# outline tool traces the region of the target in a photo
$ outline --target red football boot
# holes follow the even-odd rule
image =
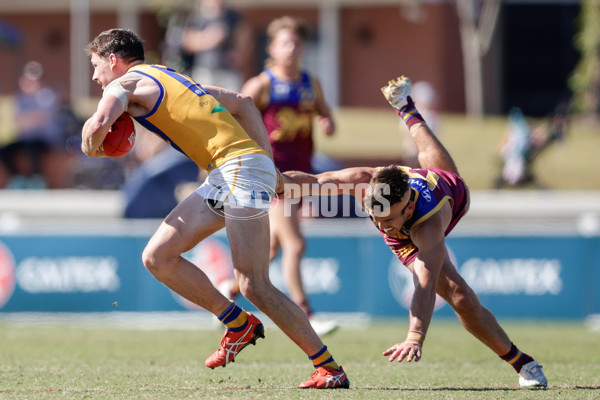
[[[221,347],[209,357],[205,360],[205,365],[210,368],[214,368],[220,366],[225,367],[227,363],[234,362],[237,354],[243,349],[250,344],[255,345],[258,338],[264,338],[264,328],[262,322],[251,313],[248,313],[248,321],[247,326],[243,331],[237,332],[226,330],[221,342]]]
[[[342,388],[348,389],[350,386],[350,382],[342,367],[340,365],[339,370],[327,366],[317,368],[309,380],[300,384],[299,388],[331,389]]]

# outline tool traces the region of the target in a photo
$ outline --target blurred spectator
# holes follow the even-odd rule
[[[19,91],[14,95],[16,137],[14,141],[6,146],[1,151],[1,158],[9,175],[6,187],[20,189],[41,189],[47,186],[43,166],[44,158],[53,151],[61,149],[64,143],[64,133],[59,120],[60,101],[56,92],[42,83],[43,67],[39,62],[31,61],[26,63],[19,81]]]
[[[498,188],[504,184],[513,186],[523,181],[525,177],[525,159],[531,143],[531,129],[519,107],[513,107],[509,113],[509,123],[499,150],[499,154],[503,164],[501,174],[496,185]]]
[[[160,25],[165,27],[165,34],[162,46],[163,47],[161,56],[163,64],[181,73],[191,76],[194,56],[183,48],[183,38],[186,25],[193,7],[193,1],[188,0],[185,4],[189,6],[182,6],[178,8],[167,6],[159,10],[157,17]]]
[[[437,93],[433,86],[428,81],[418,81],[413,84],[412,91],[412,97],[421,114],[427,122],[432,132],[439,136],[441,131],[441,126],[439,114],[437,107]],[[403,148],[402,163],[413,168],[419,168],[418,153],[412,137],[409,131],[406,127],[404,123],[401,123],[404,133]]]
[[[252,32],[248,24],[244,22],[240,14],[227,7],[224,0],[196,0],[196,6],[183,31],[181,44],[183,51],[193,57],[191,72],[192,78],[201,84],[209,84],[223,87],[235,91],[239,91],[245,78],[254,71],[242,72],[250,65],[255,45]],[[173,27],[175,35],[178,30]],[[173,43],[173,37],[168,38]]]
[[[519,186],[532,185],[536,187],[542,187],[535,176],[533,168],[533,163],[539,154],[554,142],[564,140],[568,127],[568,108],[566,103],[560,103],[547,122],[532,130],[521,110],[517,106],[511,109],[509,115],[509,124],[499,149],[499,155],[502,162],[501,171],[494,183],[494,187],[498,189],[507,186]]]

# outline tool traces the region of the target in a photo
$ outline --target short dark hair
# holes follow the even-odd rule
[[[405,172],[396,165],[390,165],[379,170],[374,174],[370,181],[369,186],[365,193],[363,203],[367,209],[372,210],[376,207],[384,207],[391,206],[401,201],[409,189],[408,176]],[[381,199],[386,200],[387,204],[382,204]]]
[[[101,33],[85,48],[88,55],[94,53],[103,58],[107,57],[111,54],[115,54],[120,58],[128,62],[139,60],[145,61],[143,41],[137,34],[130,30],[126,29],[114,28]]]

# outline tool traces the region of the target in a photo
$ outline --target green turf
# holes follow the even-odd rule
[[[402,138],[399,119],[392,110],[382,109],[347,109],[338,109],[335,114],[338,129],[335,136],[329,137],[319,134],[315,135],[317,149],[334,158],[344,161],[368,160],[372,164],[380,165],[377,160],[388,162],[396,160],[402,153]],[[461,115],[443,115],[441,119],[441,140],[453,156],[462,175],[473,190],[491,189],[499,170],[499,162],[497,151],[507,126],[507,119],[503,117],[487,117],[479,121],[469,119]],[[598,127],[576,120],[572,123],[565,142],[552,144],[534,163],[535,172],[540,182],[549,189],[563,189],[600,190],[600,162],[597,154],[600,147],[600,136]],[[529,120],[532,127],[538,127],[544,120]]]
[[[276,328],[266,328],[267,338],[244,350],[233,365],[213,370],[205,368],[202,361],[218,346],[221,331],[136,331],[110,328],[40,327],[0,324],[0,399],[80,399],[84,398],[117,399],[176,399],[180,398],[245,399],[265,398],[284,399],[328,398],[339,399],[480,399],[592,399],[600,397],[600,332],[590,332],[579,322],[508,322],[503,325],[518,346],[537,357],[544,367],[550,386],[548,390],[524,390],[518,388],[517,376],[512,369],[464,331],[455,320],[434,320],[425,346],[423,359],[418,363],[388,363],[381,352],[405,336],[405,320],[377,322],[365,330],[340,329],[325,340],[332,353],[345,368],[352,382],[350,390],[327,391],[301,390],[294,388],[313,372],[305,355]]]

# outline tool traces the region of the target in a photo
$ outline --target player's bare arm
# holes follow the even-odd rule
[[[262,120],[262,118],[251,97],[222,88],[213,86],[206,86],[206,88],[234,117],[244,129],[251,139],[255,140],[262,149],[267,153],[269,157],[273,158],[271,147],[266,129]]]
[[[159,87],[152,79],[145,77],[137,80],[129,80],[120,82],[129,95],[127,110],[127,113],[133,117],[146,115],[152,111],[161,97],[161,91]]]
[[[251,97],[253,101],[259,109],[265,106],[263,102],[263,97],[265,93],[268,81],[264,79],[259,75],[246,81],[242,87],[240,91],[241,94]]]
[[[317,79],[314,79],[315,86],[317,95],[316,104],[316,110],[317,114],[316,121],[318,125],[320,130],[324,132],[328,136],[332,136],[335,132],[335,123],[332,116],[331,112],[325,100],[322,90],[321,86]]]
[[[389,357],[390,362],[396,359],[400,362],[404,360],[411,361],[419,361],[422,356],[422,348],[433,313],[436,297],[436,288],[446,254],[445,249],[445,237],[444,233],[451,215],[451,207],[447,202],[440,211],[424,222],[411,229],[411,236],[413,243],[419,248],[419,255],[412,266],[415,288],[411,304],[408,333],[404,342],[395,344],[382,354]]]
[[[142,79],[122,80],[112,82],[112,86],[108,85],[102,98],[99,102],[97,110],[86,122],[82,131],[82,150],[87,156],[94,157],[103,157],[103,153],[97,151],[107,134],[111,126],[125,109],[130,116],[139,116],[148,114],[154,107],[160,96],[160,91],[158,85],[148,78],[140,78]]]
[[[360,184],[364,185],[368,184],[376,169],[371,167],[354,167],[335,171],[330,171],[315,175],[298,171],[288,171],[282,174],[283,181],[285,189],[284,193],[284,197],[289,198],[294,198],[303,196],[324,194],[328,195],[343,194],[349,194],[357,196],[362,202],[362,196],[356,191],[360,189]]]
[[[123,109],[120,101],[112,95],[108,95],[103,97],[99,102],[97,110],[85,123],[82,130],[82,141],[81,148],[83,153],[89,157],[103,157],[104,155],[98,150],[109,131],[111,126],[122,113]]]

